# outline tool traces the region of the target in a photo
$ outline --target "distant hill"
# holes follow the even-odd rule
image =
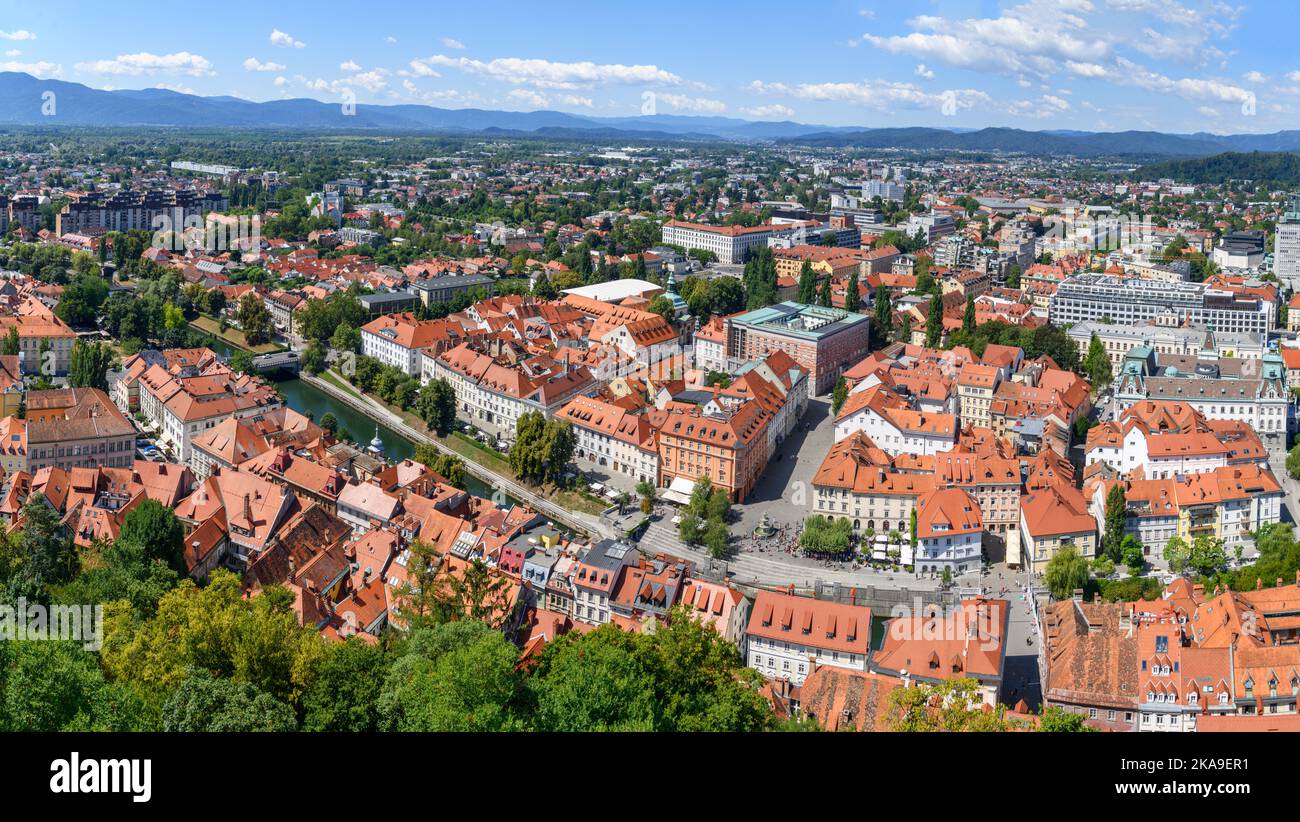
[[[339,102],[297,99],[256,102],[225,96],[205,97],[160,89],[104,91],[71,82],[38,79],[24,73],[0,72],[0,126],[26,125],[108,127],[243,128],[520,134],[608,141],[644,139],[771,141],[812,146],[1011,152],[1052,156],[1126,156],[1138,161],[1161,158],[1204,157],[1225,152],[1262,151],[1275,152],[1300,151],[1300,130],[1252,135],[1170,134],[1145,131],[1093,133],[1069,130],[1031,131],[1011,128],[953,129],[902,127],[869,129],[802,124],[790,121],[750,121],[728,117],[663,114],[635,117],[593,117],[554,111],[515,112],[478,109],[446,109],[422,105],[358,105],[347,115]],[[55,115],[42,114],[44,92],[55,92]]]
[[[1199,156],[1223,151],[1223,144],[1199,135],[1180,135],[1135,131],[1097,133],[1032,131],[1009,128],[988,128],[961,133],[931,128],[885,128],[851,132],[826,133],[782,138],[776,142],[833,147],[844,147],[1017,152],[1026,154],[1092,156],[1112,155],[1149,156]],[[1294,142],[1300,147],[1300,137]]]
[[[1220,184],[1234,180],[1250,180],[1278,188],[1300,187],[1300,155],[1288,152],[1228,152],[1202,158],[1159,162],[1138,168],[1137,175],[1148,180],[1168,178],[1181,182],[1199,184]]]

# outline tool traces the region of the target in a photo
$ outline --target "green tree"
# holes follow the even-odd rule
[[[823,281],[820,289],[818,293],[818,298],[817,303],[824,307],[833,307],[832,282],[832,278],[828,276]]]
[[[33,491],[21,509],[23,522],[16,541],[17,555],[8,582],[9,600],[15,600],[21,595],[34,602],[48,602],[48,588],[69,581],[73,576],[76,566],[76,553],[65,527],[60,524],[59,517],[41,492]]]
[[[806,260],[801,264],[798,289],[798,302],[808,304],[815,303],[818,277],[809,261]]]
[[[674,317],[675,307],[671,299],[662,293],[652,298],[646,310],[652,313],[657,314],[667,320],[671,321]]]
[[[974,296],[968,294],[963,319],[962,330],[967,333],[973,333],[976,329]]]
[[[141,704],[125,684],[106,682],[94,653],[86,650],[77,641],[2,641],[0,645],[0,730],[35,732],[70,731],[133,731],[150,729],[143,715]]]
[[[462,624],[437,626],[422,632],[408,643],[409,652],[397,659],[390,668],[379,699],[380,727],[387,730],[427,732],[480,732],[522,730],[524,726],[518,709],[523,685],[517,666],[518,650],[499,632],[472,621]]]
[[[1191,548],[1185,540],[1175,534],[1169,538],[1164,547],[1162,556],[1175,574],[1180,574],[1187,568],[1191,553]]]
[[[635,490],[641,499],[640,506],[642,513],[649,515],[653,509],[653,504],[656,493],[656,489],[653,483],[646,481],[641,481],[636,486]]]
[[[687,546],[693,545],[701,539],[700,521],[697,515],[687,509],[680,516],[678,532],[679,539]]]
[[[934,348],[940,344],[943,336],[943,316],[942,299],[937,295],[931,296],[928,312],[926,330],[926,347]]]
[[[326,731],[361,732],[377,730],[379,726],[379,701],[387,672],[385,651],[381,644],[366,642],[357,637],[349,637],[346,641],[332,644],[315,669],[315,676],[303,699],[304,714],[302,728],[306,731]]]
[[[327,369],[327,356],[324,346],[318,341],[313,340],[308,346],[301,356],[301,367],[310,374],[321,374]]]
[[[108,370],[115,360],[112,348],[107,343],[93,342],[85,343],[77,339],[71,349],[68,379],[71,387],[91,387],[106,391],[108,387],[106,376]]]
[[[1110,384],[1112,380],[1112,365],[1111,360],[1097,334],[1093,332],[1086,356],[1085,355],[1083,366],[1094,387],[1103,387]]]
[[[1188,561],[1189,566],[1198,573],[1207,576],[1221,570],[1228,562],[1223,540],[1210,535],[1203,534],[1198,536],[1193,540]]]
[[[124,516],[117,542],[139,545],[142,550],[142,557],[145,562],[159,560],[181,574],[189,572],[184,558],[184,526],[172,510],[153,499],[146,498]]]
[[[836,382],[832,392],[832,413],[837,415],[847,399],[848,393],[848,388],[847,383],[844,377],[840,376]]]
[[[1105,526],[1102,540],[1105,553],[1116,563],[1122,562],[1122,543],[1127,522],[1127,509],[1124,484],[1120,482],[1116,482],[1107,494],[1105,509]]]
[[[889,289],[884,284],[877,286],[874,296],[874,322],[873,329],[876,334],[878,346],[888,341],[889,333],[893,326],[892,319],[892,308]]]
[[[888,719],[892,730],[903,732],[985,732],[1006,730],[1005,707],[1000,705],[991,711],[985,710],[978,681],[970,677],[961,677],[933,684],[919,683],[912,687],[895,689],[889,694]]]
[[[287,704],[245,682],[239,683],[212,675],[205,671],[191,668],[190,674],[167,700],[162,709],[162,729],[168,732],[282,732],[297,730],[297,722],[293,709]]]
[[[329,347],[342,352],[357,352],[361,345],[360,330],[345,322],[341,322],[336,328],[330,338]]]
[[[1074,546],[1066,546],[1061,548],[1050,558],[1044,573],[1044,579],[1053,597],[1058,600],[1070,599],[1074,590],[1085,587],[1088,580],[1088,570],[1087,563]]]
[[[1125,534],[1121,542],[1120,551],[1122,560],[1132,576],[1139,576],[1145,568],[1145,561],[1143,545],[1133,534]]]
[[[728,555],[730,547],[730,537],[726,522],[718,518],[710,518],[703,536],[703,541],[711,557],[720,559]]]
[[[240,300],[235,318],[239,323],[248,344],[254,346],[264,344],[270,340],[272,328],[272,318],[262,299],[256,293],[250,292]]]
[[[338,420],[332,412],[326,412],[321,418],[318,424],[325,431],[332,435],[337,433],[339,426]]]
[[[1042,713],[1037,731],[1047,733],[1069,733],[1096,732],[1095,728],[1087,726],[1084,715],[1080,713],[1069,712],[1058,706],[1048,706]]]
[[[579,638],[571,632],[545,648],[542,665],[529,683],[529,689],[537,706],[534,722],[538,731],[652,731],[659,725],[654,677],[637,656],[635,635],[605,625],[588,636]]]
[[[427,383],[421,390],[415,408],[416,412],[439,437],[447,437],[454,428],[456,420],[456,401],[454,390],[444,378],[437,378]]]
[[[846,310],[857,312],[861,305],[861,291],[858,278],[857,269],[851,270],[846,282],[846,291],[845,306]]]

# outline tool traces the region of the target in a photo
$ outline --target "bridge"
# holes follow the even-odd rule
[[[298,352],[290,350],[252,357],[252,365],[259,372],[268,371],[283,370],[297,375],[300,369],[300,356]]]

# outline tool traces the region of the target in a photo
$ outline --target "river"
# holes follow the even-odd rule
[[[376,421],[340,402],[297,377],[276,380],[277,387],[284,397],[287,406],[301,413],[310,414],[318,424],[326,413],[332,413],[338,422],[340,433],[346,432],[352,440],[363,446],[368,445],[375,435]],[[399,461],[414,457],[415,444],[405,437],[379,423],[378,434],[384,445],[385,456],[391,460]],[[488,485],[472,475],[465,473],[466,490],[477,496],[491,498],[493,491]],[[209,337],[209,347],[219,355],[228,358],[235,350],[222,340]]]

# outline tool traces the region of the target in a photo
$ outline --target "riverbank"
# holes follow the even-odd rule
[[[597,538],[614,537],[613,529],[597,516],[568,508],[539,494],[516,480],[495,471],[485,464],[487,457],[496,455],[477,452],[469,443],[454,438],[440,439],[416,428],[401,416],[372,398],[342,388],[336,384],[337,378],[325,379],[320,376],[303,373],[299,379],[338,402],[367,417],[375,419],[411,442],[431,445],[443,453],[460,457],[465,465],[465,470],[492,488],[523,502],[544,515],[567,527]]]
[[[206,315],[201,315],[188,323],[190,327],[200,332],[219,340],[232,348],[258,355],[286,350],[284,346],[274,343],[266,343],[255,346],[248,345],[242,331],[234,328],[228,328],[223,332],[218,321]]]

